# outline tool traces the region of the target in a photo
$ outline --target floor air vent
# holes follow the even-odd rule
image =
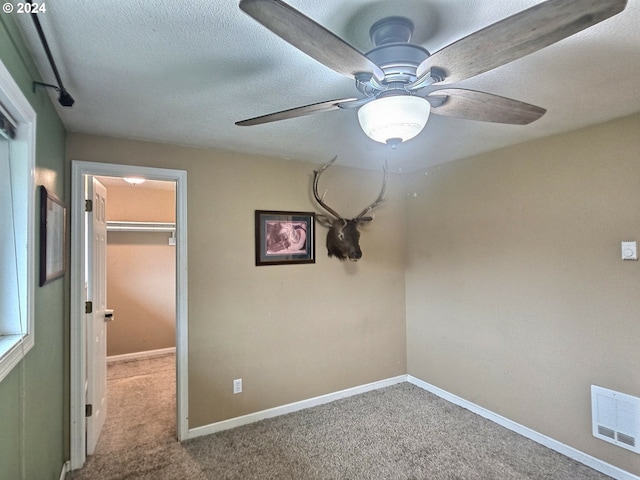
[[[611,390],[591,385],[593,436],[640,454],[640,398],[635,397]]]

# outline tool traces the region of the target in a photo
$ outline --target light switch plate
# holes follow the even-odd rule
[[[637,253],[637,241],[622,241],[621,246],[622,260],[638,260]]]

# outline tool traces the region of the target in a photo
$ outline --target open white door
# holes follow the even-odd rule
[[[89,456],[94,452],[100,433],[105,421],[107,412],[106,393],[107,389],[106,366],[106,320],[105,316],[106,304],[106,247],[107,243],[106,214],[107,190],[98,180],[88,175],[86,185],[87,195],[86,199],[91,201],[86,213],[86,283],[87,289],[86,310],[86,354],[87,358],[86,379],[86,402],[87,408],[86,431],[86,452]]]

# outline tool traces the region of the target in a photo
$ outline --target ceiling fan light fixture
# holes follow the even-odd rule
[[[408,95],[396,95],[376,99],[363,105],[358,111],[358,119],[365,134],[375,141],[385,144],[393,144],[403,142],[413,138],[419,134],[425,126],[429,117],[431,105],[425,98]]]

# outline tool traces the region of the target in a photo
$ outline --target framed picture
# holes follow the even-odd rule
[[[52,281],[65,275],[66,271],[66,240],[65,235],[66,227],[66,207],[62,201],[52,194],[48,192],[44,186],[40,186],[40,270],[39,285],[42,286]]]
[[[255,254],[256,266],[290,264],[315,263],[315,214],[311,212],[296,212],[255,210]]]

